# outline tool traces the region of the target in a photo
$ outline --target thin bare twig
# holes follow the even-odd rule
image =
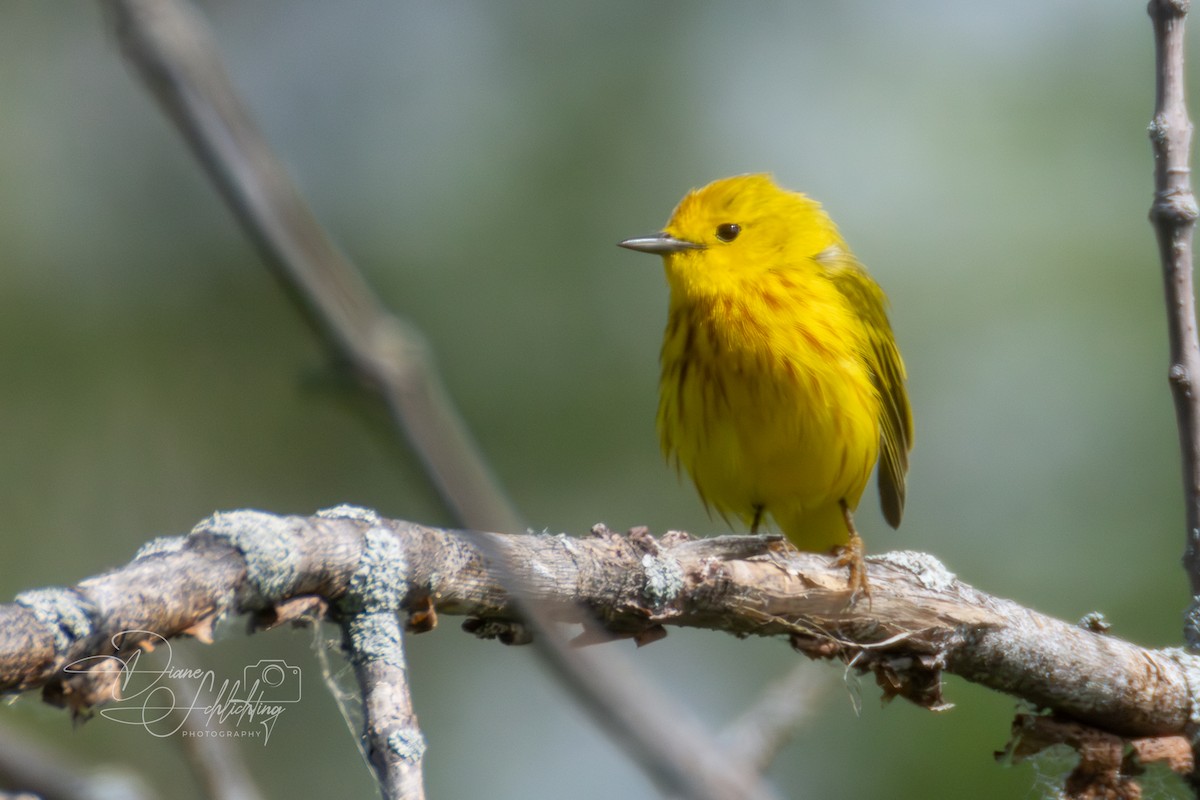
[[[1147,8],[1152,20],[1156,53],[1156,96],[1154,114],[1149,130],[1154,157],[1155,193],[1149,216],[1158,237],[1167,308],[1170,357],[1169,377],[1175,408],[1182,460],[1182,470],[1185,495],[1186,541],[1184,560],[1194,598],[1185,626],[1185,637],[1191,647],[1200,647],[1200,344],[1198,340],[1193,283],[1193,236],[1198,207],[1191,186],[1189,165],[1192,125],[1187,112],[1184,87],[1185,19],[1190,0],[1151,0]]]
[[[315,218],[233,88],[206,25],[189,7],[174,0],[103,0],[126,56],[185,139],[237,218],[325,341],[377,390],[422,461],[449,508],[464,525],[489,530],[518,531],[525,528],[480,455],[439,378],[423,340],[406,322],[387,312],[354,265],[336,248]]]

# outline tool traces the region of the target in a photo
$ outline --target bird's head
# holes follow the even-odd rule
[[[822,269],[818,255],[842,245],[836,226],[817,202],[802,194],[779,188],[768,174],[750,174],[721,179],[688,193],[675,209],[667,226],[659,234],[620,241],[620,247],[662,255],[671,289],[688,295],[723,293],[757,279],[764,271],[791,270],[814,272]]]

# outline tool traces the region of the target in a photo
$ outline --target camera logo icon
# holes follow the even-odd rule
[[[243,684],[247,699],[254,702],[277,703],[288,703],[299,702],[301,695],[301,669],[278,659],[262,659],[255,665],[244,667]]]

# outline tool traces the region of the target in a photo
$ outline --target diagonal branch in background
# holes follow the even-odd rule
[[[125,53],[167,114],[171,117],[236,215],[320,332],[378,389],[457,517],[470,527],[512,531],[523,527],[478,455],[416,336],[382,308],[360,275],[329,241],[253,122],[229,80],[206,25],[195,13],[176,0],[104,0]],[[538,648],[569,688],[607,724],[622,717],[615,709],[636,710],[641,722],[657,718],[659,731],[681,717],[631,672],[623,684],[603,680],[604,666],[561,657],[564,651],[552,629],[543,629]],[[671,753],[646,740],[651,726],[620,725],[623,746],[633,751],[667,791],[697,798],[724,798],[722,772],[740,773],[730,758],[721,758],[712,738],[697,730],[691,740],[713,754],[713,769],[696,771],[694,758],[668,764]],[[737,782],[742,797],[759,796],[756,777]],[[536,619],[536,609],[525,608]]]
[[[520,621],[496,566],[477,544],[481,537],[499,540],[531,597],[554,619],[570,623],[594,619],[616,635],[633,635],[671,625],[721,630],[738,635],[785,636],[806,656],[847,660],[855,669],[874,673],[888,695],[908,698],[932,708],[943,707],[940,673],[949,672],[1121,737],[1189,735],[1200,716],[1200,658],[1178,649],[1146,649],[1086,627],[1063,622],[962,584],[929,555],[899,552],[868,558],[872,602],[849,604],[845,572],[827,555],[777,552],[778,537],[732,536],[695,540],[676,533],[656,539],[642,532],[577,539],[565,536],[489,534],[448,530],[348,513],[294,518],[243,510],[215,515],[186,537],[162,540],[129,564],[66,589],[34,591],[0,607],[0,692],[42,687],[48,698],[85,708],[104,700],[117,675],[104,670],[67,676],[61,667],[87,656],[112,654],[114,634],[134,629],[152,630],[167,638],[205,628],[216,617],[249,612],[267,619],[293,598],[316,595],[335,602],[345,595],[361,561],[368,529],[398,537],[407,567],[400,607],[412,611],[433,602],[438,612],[471,617],[469,628],[491,636]]]
[[[1185,21],[1189,0],[1151,0],[1147,8],[1152,20],[1156,53],[1156,96],[1154,113],[1149,132],[1154,158],[1154,198],[1149,214],[1159,245],[1166,300],[1170,358],[1169,379],[1175,408],[1182,461],[1187,536],[1184,557],[1193,597],[1185,625],[1185,636],[1189,646],[1200,649],[1200,344],[1198,340],[1193,282],[1193,243],[1197,206],[1191,186],[1189,164],[1192,128],[1187,112],[1184,87]]]
[[[454,516],[468,527],[519,532],[524,527],[477,450],[436,371],[423,339],[403,321],[386,311],[353,264],[336,248],[315,218],[234,90],[204,23],[185,4],[160,0],[103,0],[125,54],[161,106],[175,124],[241,224],[322,337],[383,397],[395,423],[401,427]]]

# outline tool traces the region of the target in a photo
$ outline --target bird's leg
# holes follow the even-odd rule
[[[840,504],[849,536],[848,543],[840,548],[837,562],[838,566],[844,566],[849,568],[848,584],[852,594],[852,602],[861,594],[870,599],[870,587],[867,577],[864,559],[864,544],[854,525],[852,513],[845,500],[841,500]]]
[[[785,537],[775,537],[767,541],[767,550],[772,562],[787,572],[795,574],[788,560],[789,556],[797,552],[796,547]],[[763,525],[766,513],[764,504],[756,504],[753,508],[754,512],[750,526],[750,535],[756,535],[759,529]]]
[[[763,520],[764,512],[764,506],[760,504],[754,506],[754,515],[750,527],[750,534],[753,535],[757,534],[759,526],[760,526]]]

